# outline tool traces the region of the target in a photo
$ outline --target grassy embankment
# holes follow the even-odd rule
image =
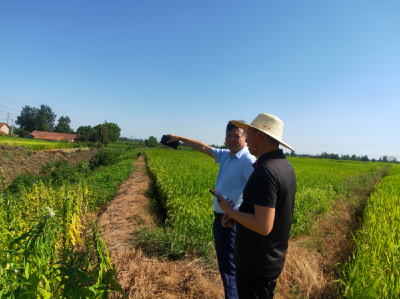
[[[4,144],[18,146],[23,146],[30,149],[35,151],[55,149],[74,148],[79,148],[79,144],[75,143],[71,143],[52,141],[33,139],[18,137],[0,136],[0,144]]]
[[[133,161],[139,156],[137,151],[122,152],[106,150],[98,153],[90,163],[90,168],[84,163],[73,165],[64,160],[53,163],[47,163],[43,168],[41,177],[25,175],[16,178],[9,186],[5,186],[4,191],[0,196],[0,297],[15,298],[32,298],[94,298],[114,292],[122,292],[119,284],[105,244],[95,222],[88,222],[88,213],[95,211],[112,199],[118,188],[133,170]]]

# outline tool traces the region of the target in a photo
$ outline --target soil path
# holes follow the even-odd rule
[[[37,152],[63,152],[68,153],[78,151],[83,151],[90,150],[89,146],[84,148],[70,148],[56,149],[46,150],[38,151],[34,151],[34,153]]]
[[[165,259],[149,258],[139,249],[134,247],[134,237],[138,228],[149,227],[157,228],[155,215],[151,213],[151,180],[148,174],[144,155],[140,157],[135,163],[136,170],[120,188],[115,198],[98,217],[98,221],[103,232],[103,236],[116,269],[119,281],[129,298],[223,298],[223,287],[218,271],[211,267],[204,264],[200,259],[190,258],[178,261],[172,261]]]

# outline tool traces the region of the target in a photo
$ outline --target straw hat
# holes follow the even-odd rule
[[[251,127],[263,132],[268,135],[279,141],[281,145],[293,151],[295,150],[291,146],[286,143],[282,141],[283,126],[283,122],[277,117],[273,115],[265,113],[261,113],[249,124],[242,121],[234,120],[231,121],[234,125],[248,132],[248,128]]]

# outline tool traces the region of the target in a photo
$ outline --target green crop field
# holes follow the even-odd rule
[[[19,146],[23,146],[35,151],[55,149],[72,148],[78,148],[80,144],[74,143],[68,143],[52,141],[33,139],[17,137],[0,136],[0,144],[3,144]]]
[[[150,149],[146,152],[149,171],[154,179],[161,203],[165,211],[166,221],[166,226],[163,233],[147,231],[142,232],[142,238],[153,247],[157,248],[167,255],[172,256],[182,255],[187,251],[205,254],[213,247],[212,225],[213,219],[212,195],[207,191],[214,187],[219,166],[209,157],[198,152],[190,152],[156,149]],[[346,197],[350,191],[347,187],[348,179],[361,178],[366,174],[372,173],[386,166],[385,165],[371,162],[344,162],[340,161],[299,158],[289,158],[295,169],[298,185],[293,223],[291,235],[298,236],[308,233],[315,223],[317,217],[328,211],[334,201]]]
[[[368,199],[364,215],[364,222],[362,228],[355,237],[356,247],[354,254],[344,269],[342,282],[343,290],[343,296],[346,298],[399,298],[400,290],[400,232],[399,228],[400,218],[400,167],[398,166],[390,169],[387,177],[377,184],[372,196]]]
[[[47,163],[42,169],[42,176],[23,174],[16,178],[7,186],[3,177],[4,190],[0,197],[0,298],[109,298],[110,293],[123,292],[120,286],[106,246],[95,222],[88,222],[86,218],[88,213],[98,210],[99,205],[105,204],[113,198],[120,184],[124,182],[133,169],[133,162],[137,159],[138,151],[127,151],[104,150],[98,152],[92,160],[89,167],[84,163],[74,165],[65,160]],[[85,230],[82,225],[86,219]]]
[[[116,149],[122,149],[124,150],[128,148],[141,148],[141,146],[139,146],[139,142],[127,141],[117,141],[113,143],[111,143],[109,144],[109,148]]]

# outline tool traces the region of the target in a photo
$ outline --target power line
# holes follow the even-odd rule
[[[8,113],[17,117],[18,117],[18,116],[12,113],[6,111],[0,110],[1,111],[7,113]]]
[[[19,112],[19,111],[8,107],[3,105],[0,105],[0,106],[13,110],[17,112]]]

